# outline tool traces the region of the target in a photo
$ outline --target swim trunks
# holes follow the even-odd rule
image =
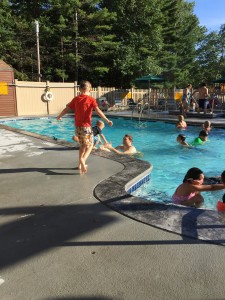
[[[92,128],[90,127],[77,127],[76,130],[76,136],[78,137],[80,145],[83,146],[88,146],[88,147],[92,145],[93,143],[93,137]]]
[[[207,105],[208,100],[206,99],[199,99],[199,108],[204,109],[208,106]]]
[[[98,135],[96,136],[94,136],[93,142],[94,140],[94,145],[96,145],[96,143],[97,143],[99,138]]]

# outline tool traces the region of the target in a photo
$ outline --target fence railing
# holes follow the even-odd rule
[[[75,96],[79,94],[79,87],[76,82],[71,83],[41,82],[32,82],[15,80],[14,86],[16,91],[16,103],[18,116],[33,115],[58,114]],[[104,96],[112,106],[113,106],[118,99],[120,99],[124,107],[128,104],[128,99],[132,98],[136,104],[141,100],[144,103],[148,103],[152,109],[158,109],[163,110],[171,108],[175,109],[177,104],[182,98],[183,90],[171,89],[157,89],[153,88],[149,89],[137,89],[133,88],[127,89],[117,89],[113,87],[97,87],[92,89],[91,94],[94,98],[98,99]],[[225,91],[217,91],[216,95],[220,104],[220,110],[225,110]],[[45,95],[48,90],[52,93],[52,97],[51,101],[45,101]],[[216,91],[210,90],[211,95]],[[195,96],[196,100],[198,96],[196,92]]]

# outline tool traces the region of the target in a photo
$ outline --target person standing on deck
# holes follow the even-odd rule
[[[92,87],[90,81],[82,81],[80,84],[80,95],[76,96],[63,110],[57,117],[57,120],[61,120],[61,117],[71,110],[70,109],[74,110],[76,133],[75,133],[79,140],[80,147],[79,152],[79,163],[78,167],[82,174],[87,173],[87,168],[86,161],[92,151],[94,138],[93,137],[92,126],[91,122],[93,109],[109,126],[113,126],[113,122],[108,119],[105,115],[99,108],[96,99],[90,96],[90,92]]]

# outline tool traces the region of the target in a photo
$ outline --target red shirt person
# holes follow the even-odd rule
[[[75,133],[79,140],[80,147],[79,152],[79,163],[78,167],[82,174],[87,173],[87,168],[86,161],[91,152],[93,145],[93,141],[92,124],[91,125],[92,118],[92,113],[94,109],[97,114],[111,126],[113,125],[113,122],[108,119],[105,115],[99,108],[95,99],[90,96],[91,84],[89,81],[82,81],[80,84],[80,95],[74,98],[64,109],[57,117],[57,120],[61,120],[62,115],[63,116],[72,109],[74,112],[76,132]]]

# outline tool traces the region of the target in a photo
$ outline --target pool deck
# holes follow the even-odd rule
[[[224,299],[225,289],[224,282],[225,256],[225,247],[217,244],[224,244],[225,226],[223,215],[213,214],[213,224],[209,223],[208,212],[179,207],[179,216],[172,211],[173,221],[165,216],[165,206],[159,206],[148,209],[145,202],[138,201],[124,193],[124,185],[131,180],[137,169],[142,173],[148,172],[151,166],[123,157],[118,158],[110,154],[102,157],[97,150],[95,155],[91,155],[88,161],[88,173],[81,176],[75,167],[78,160],[78,150],[70,145],[39,138],[34,135],[24,135],[14,131],[9,131],[0,127],[0,200],[1,204],[0,243],[0,295],[3,300],[16,300],[37,299],[41,300],[78,299],[142,299]],[[224,127],[225,118],[211,119],[214,126]],[[165,228],[159,229],[163,222],[157,224],[160,214],[167,223]],[[151,226],[142,218],[151,212],[150,219],[154,221]],[[177,116],[162,116],[162,120],[175,121]],[[183,228],[181,234],[172,233],[168,226],[175,229]],[[202,123],[203,119],[186,119],[189,125],[192,121]],[[141,212],[139,222],[137,214],[133,215],[137,209]],[[120,112],[119,114],[129,117],[129,112]],[[213,234],[218,237],[217,229],[221,238],[213,240]],[[183,219],[182,227],[177,220]],[[189,232],[185,231],[188,227],[194,229]],[[201,239],[201,233],[208,238]],[[131,202],[133,206],[125,206]],[[186,217],[180,219],[180,214]]]

